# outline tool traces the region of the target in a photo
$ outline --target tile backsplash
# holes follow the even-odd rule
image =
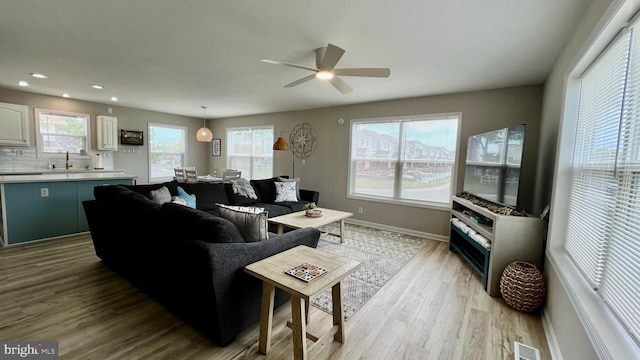
[[[20,147],[0,146],[0,171],[8,171],[44,170],[49,168],[49,164],[55,165],[56,168],[64,169],[66,164],[66,154],[61,154],[60,157],[48,158],[38,158],[36,148],[34,147]],[[83,159],[72,158],[71,161],[74,169],[85,169],[94,167],[96,152],[91,152],[89,158]],[[103,165],[105,169],[113,169],[113,157],[102,152],[99,153],[108,156],[103,156]]]

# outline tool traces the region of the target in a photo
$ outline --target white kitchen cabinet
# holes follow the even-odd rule
[[[117,129],[118,131],[117,122],[117,117],[105,116],[99,115],[101,116],[97,116],[97,150],[117,150],[118,144]]]
[[[0,103],[0,145],[19,146],[29,146],[31,141],[30,136],[30,127],[28,106],[15,104],[4,103]]]

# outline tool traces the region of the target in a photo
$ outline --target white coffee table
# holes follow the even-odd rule
[[[341,244],[343,242],[345,225],[344,220],[349,217],[353,216],[353,213],[323,208],[315,208],[322,211],[322,216],[318,217],[309,217],[305,215],[306,211],[296,212],[268,219],[269,222],[278,225],[277,233],[282,234],[285,227],[296,229],[308,227],[312,227],[316,228],[331,223],[339,221],[340,223],[340,234],[331,234],[334,235],[339,236]]]

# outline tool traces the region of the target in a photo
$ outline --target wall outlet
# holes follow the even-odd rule
[[[113,111],[111,107],[108,108],[108,112],[110,115]]]
[[[361,214],[363,213],[363,207],[358,207],[358,213]]]
[[[301,161],[301,165],[304,166],[305,164],[305,159],[302,159]]]
[[[49,189],[47,188],[41,188],[41,197],[48,197],[49,195]]]

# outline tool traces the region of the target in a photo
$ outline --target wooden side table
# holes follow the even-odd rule
[[[359,262],[345,258],[302,245],[257,262],[245,267],[245,272],[262,280],[263,284],[259,347],[260,352],[267,355],[271,344],[271,335],[275,286],[291,294],[292,320],[288,326],[293,330],[293,343],[294,359],[307,359],[314,350],[314,346],[322,343],[332,336],[337,342],[344,343],[345,337],[341,281],[356,270],[360,266]],[[326,334],[319,336],[312,335],[306,331],[308,308],[310,301],[331,287],[332,289],[333,313],[333,326]],[[307,283],[284,272],[304,262],[309,263],[326,269],[327,273]],[[307,347],[307,338],[315,343]]]

